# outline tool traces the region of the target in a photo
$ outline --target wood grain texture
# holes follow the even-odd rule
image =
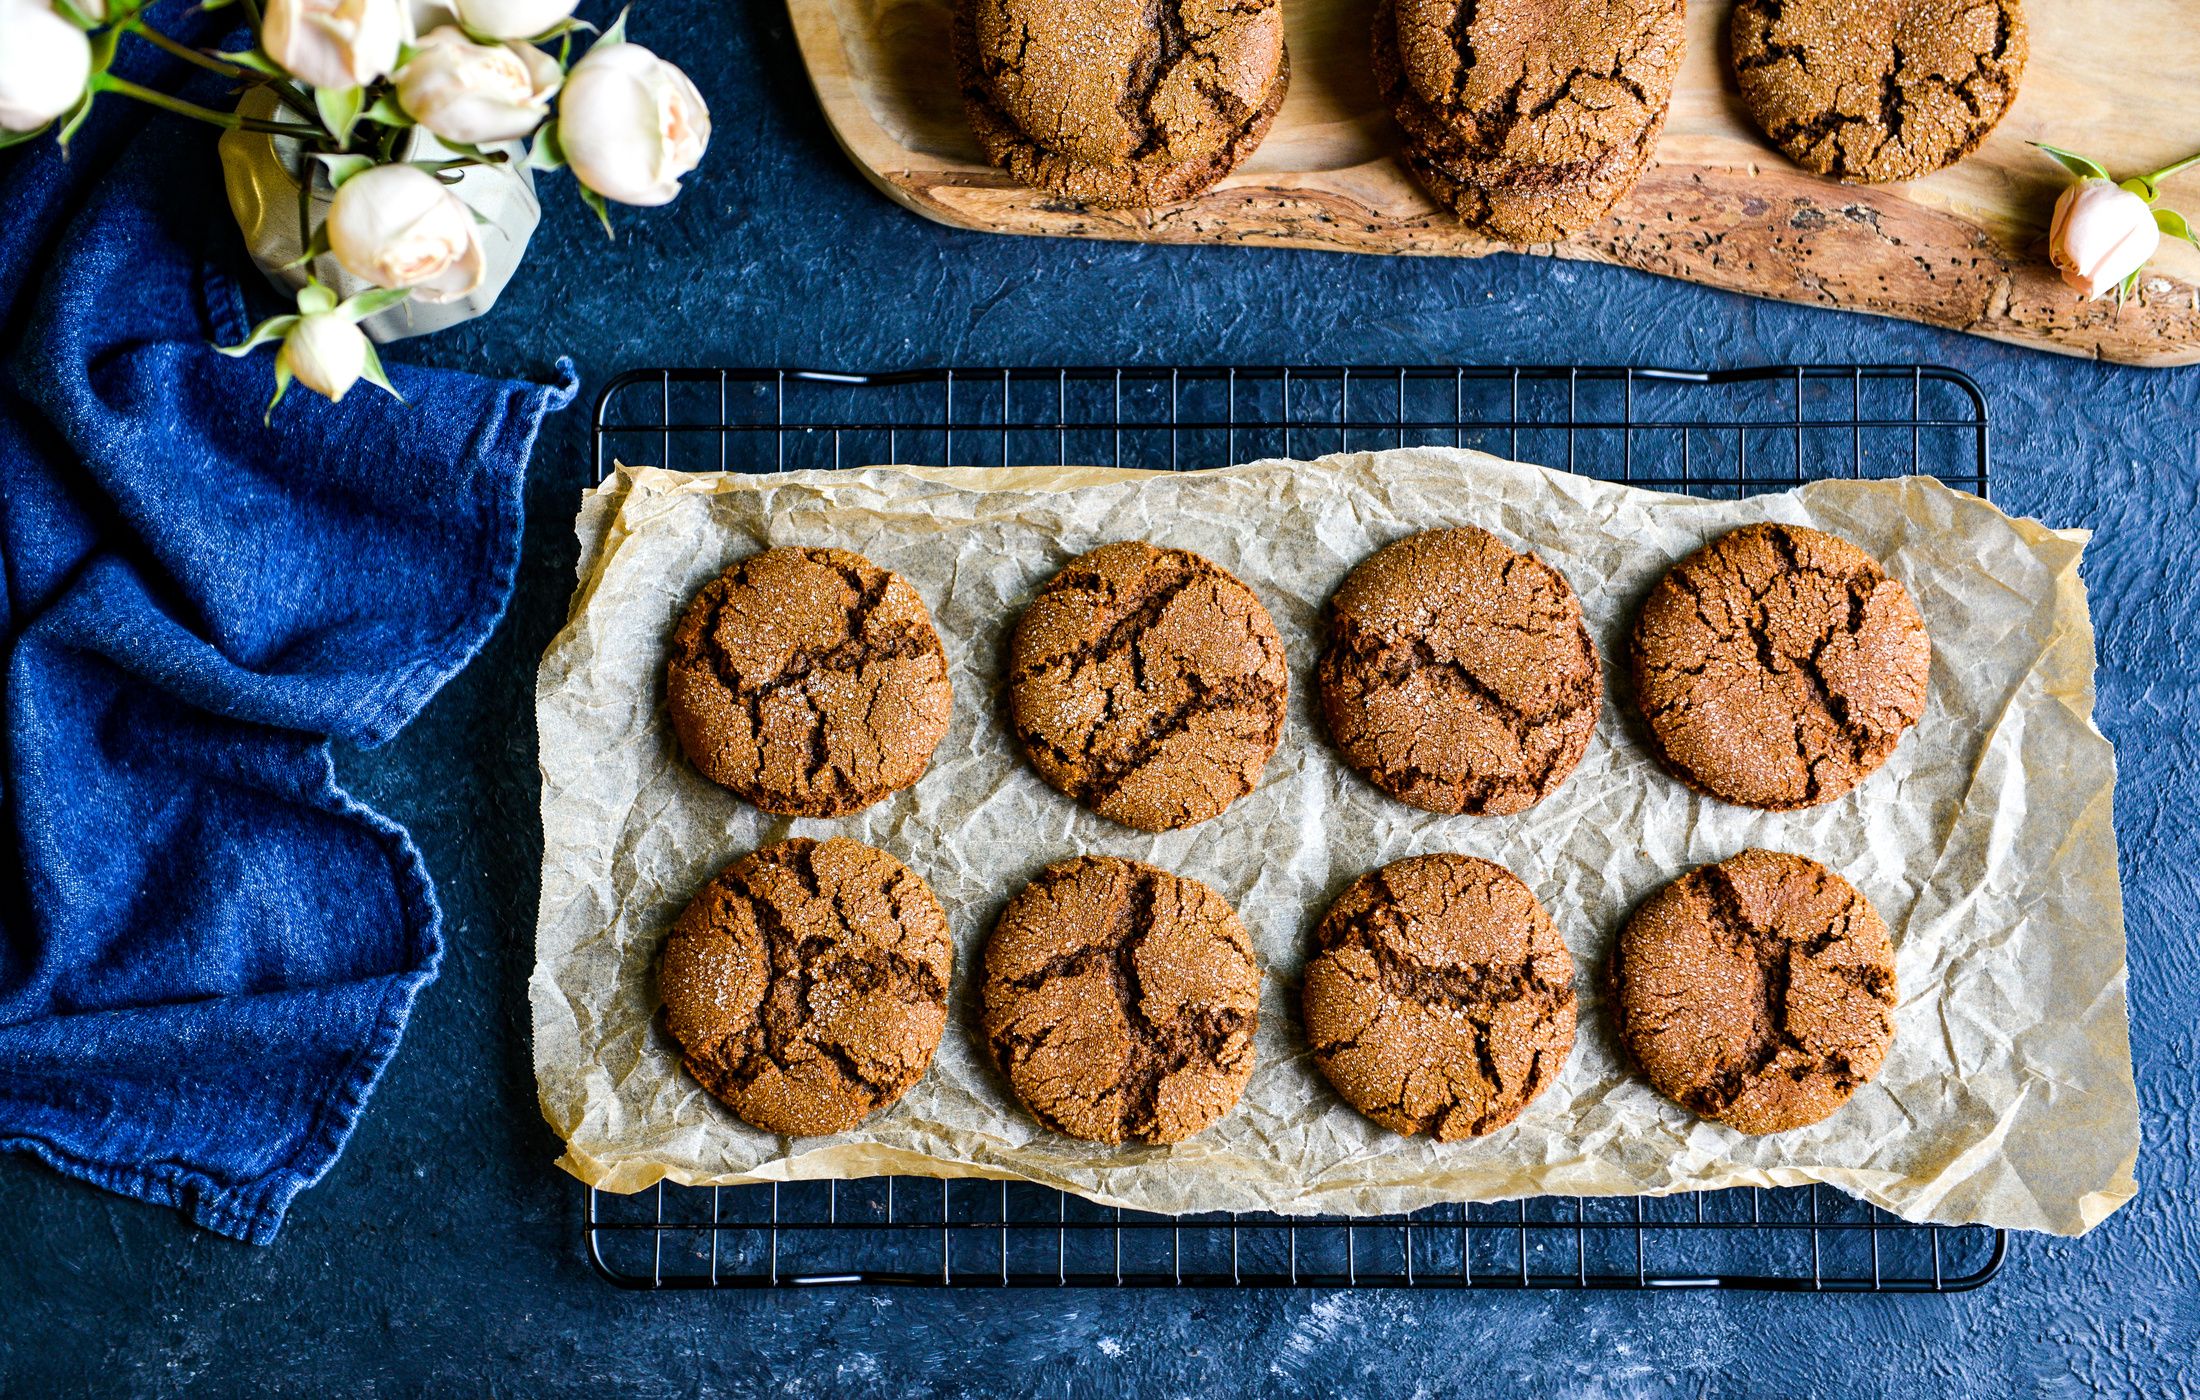
[[[2030,0],[2031,59],[2015,106],[1977,154],[1956,167],[1904,185],[1848,186],[1796,168],[1762,139],[1740,104],[1727,63],[1725,0],[1698,0],[1689,7],[1689,46],[1655,164],[1609,219],[1575,238],[1525,251],[1628,266],[1754,295],[1896,316],[2064,353],[2156,366],[2200,362],[2200,249],[2168,239],[2130,303],[2083,302],[2062,285],[2045,259],[2044,224],[2064,175],[2025,143],[2036,138],[2095,156],[2121,175],[2153,169],[2200,148],[2200,52],[2192,0]],[[1239,243],[1409,255],[1478,256],[1507,247],[1473,235],[1433,204],[1392,157],[1397,135],[1367,71],[1371,0],[1284,0],[1294,84],[1270,135],[1249,161],[1219,186],[1194,199],[1153,211],[1093,211],[1020,186],[984,162],[964,122],[949,43],[952,0],[788,0],[799,47],[835,136],[867,177],[902,205],[944,223],[983,231],[1180,243]],[[2166,204],[2200,216],[2200,170],[2171,185]]]

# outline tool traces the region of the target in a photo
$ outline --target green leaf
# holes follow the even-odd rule
[[[541,128],[522,163],[523,168],[546,171],[552,171],[564,168],[567,162],[563,148],[558,121],[554,117]]]
[[[37,139],[52,129],[53,123],[49,123],[34,130],[20,132],[0,129],[0,150]]]
[[[293,375],[286,361],[278,357],[275,367],[276,390],[263,415],[263,426],[270,426],[273,412],[283,399],[293,381]]]
[[[2117,183],[2118,187],[2137,196],[2151,206],[2159,197],[2159,191],[2147,177],[2132,177]]]
[[[2134,269],[2118,287],[2118,303],[2120,308],[2136,291],[2139,283],[2141,269]]]
[[[335,308],[336,313],[355,324],[382,311],[406,301],[410,295],[409,289],[394,289],[376,288],[354,296]]]
[[[2172,210],[2158,208],[2153,211],[2155,223],[2163,233],[2200,246],[2200,239],[2184,215]]]
[[[100,27],[101,21],[79,8],[69,0],[55,0],[55,8],[65,18],[80,28],[89,31]]]
[[[629,7],[622,9],[612,25],[603,31],[597,43],[607,45],[626,42],[626,31],[628,15],[630,11]]]
[[[602,195],[587,186],[575,183],[583,203],[596,213],[608,237],[616,242],[616,233],[611,221],[607,202]]]
[[[289,75],[258,49],[232,52],[215,51],[214,57],[230,64],[268,77],[283,78]],[[201,8],[214,8],[210,4]]]
[[[364,110],[364,89],[357,87],[339,89],[317,88],[313,92],[316,108],[324,124],[340,146],[348,144],[353,129]]]
[[[361,377],[389,394],[401,403],[406,401],[390,382],[371,339],[365,347],[365,359]]]
[[[252,330],[245,341],[233,346],[214,346],[218,353],[234,358],[241,358],[260,346],[271,341],[282,339],[303,319],[296,315],[283,315],[268,319]]]
[[[382,92],[362,113],[363,119],[391,128],[407,128],[416,124],[413,118],[403,110],[391,92]]]
[[[341,154],[317,153],[313,158],[326,168],[329,181],[332,189],[339,189],[349,180],[366,169],[372,168],[376,163],[371,157],[357,154]]]
[[[2057,161],[2072,173],[2083,178],[2111,179],[2105,168],[2088,158],[2041,142],[2032,142],[2036,147]]]

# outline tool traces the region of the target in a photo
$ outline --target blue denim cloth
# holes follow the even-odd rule
[[[288,1204],[340,1154],[441,955],[440,915],[422,858],[403,829],[353,800],[336,784],[328,738],[375,746],[398,732],[485,641],[503,611],[518,566],[523,476],[543,414],[571,401],[573,383],[545,386],[390,365],[404,406],[364,383],[337,406],[297,389],[263,428],[272,372],[269,351],[230,361],[208,348],[246,335],[251,272],[224,201],[211,129],[107,98],[65,160],[48,141],[0,162],[0,519],[4,885],[0,885],[0,1145],[109,1190],[178,1207],[203,1227],[261,1244],[274,1238]],[[169,83],[175,72],[131,40],[135,77]]]

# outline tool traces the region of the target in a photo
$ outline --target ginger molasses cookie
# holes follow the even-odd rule
[[[1667,111],[1685,40],[1682,0],[1608,0],[1554,7],[1528,0],[1382,0],[1376,11],[1373,58],[1378,86],[1406,133],[1405,163],[1436,197],[1482,233],[1519,243],[1561,238],[1597,223],[1630,189],[1648,165]]]
[[[1146,831],[1170,830],[1205,821],[1251,790],[1282,737],[1289,678],[1282,642],[1265,607],[1242,582],[1198,554],[1133,541],[1108,544],[1071,561],[1042,588],[1021,619],[1011,642],[1008,677],[1012,727],[1045,781],[1107,818]]]
[[[1400,1134],[1429,1133],[1443,1142],[1482,1135],[1511,1123],[1562,1071],[1574,1041],[1576,999],[1571,955],[1538,899],[1518,878],[1493,862],[1455,854],[1434,854],[1400,861],[1360,878],[1333,904],[1318,928],[1303,982],[1303,1011],[1314,1060],[1344,1099],[1370,1118]]]
[[[1840,798],[1882,765],[1925,708],[1932,652],[1925,625],[1907,590],[1855,544],[1815,530],[1784,524],[1757,524],[1732,531],[1676,564],[1646,598],[1633,636],[1633,674],[1638,703],[1665,765],[1692,788],[1729,802],[1772,810],[1797,809]]]
[[[1693,1111],[1752,1135],[1816,1124],[1832,1114],[1883,1067],[1894,1037],[1895,965],[1888,929],[1868,901],[1842,877],[1807,858],[1750,849],[1673,881],[1638,909],[1622,932],[1610,969],[1610,990],[1622,1045],[1660,1092]]]
[[[843,1133],[899,1098],[925,1074],[944,1028],[953,954],[945,915],[928,885],[891,855],[851,840],[796,838],[753,852],[719,874],[681,914],[660,959],[659,980],[667,1028],[681,1047],[686,1071],[746,1122],[765,1131],[793,1135]]]
[[[1327,645],[1316,672],[1328,731],[1346,760],[1383,791],[1416,807],[1443,813],[1510,814],[1529,808],[1558,788],[1585,753],[1602,707],[1599,658],[1575,595],[1563,576],[1532,554],[1514,550],[1485,530],[1463,527],[1425,531],[1386,546],[1354,569],[1329,603]]]
[[[770,814],[832,818],[858,810],[916,782],[948,726],[953,699],[946,658],[921,597],[907,581],[855,554],[835,549],[780,547],[739,561],[700,591],[675,629],[668,672],[668,710],[684,752],[701,772]]]
[[[2027,57],[2026,28],[2019,0],[1738,0],[1730,23],[1733,61],[1744,103],[1769,138],[1806,169],[1854,182],[1875,183],[1918,178],[1956,162],[1974,151],[2012,105]]]
[[[954,44],[966,112],[986,157],[1024,183],[1100,208],[1147,207],[1189,197],[1218,181],[1249,155],[1265,134],[1288,89],[1289,69],[1279,0],[958,0]]]
[[[1261,975],[1247,932],[1223,896],[1196,881],[1138,862],[1089,855],[1050,865],[1008,903],[994,931],[984,957],[983,1026],[988,1043],[1017,1097],[1042,1124],[1066,1135],[1101,1142],[1174,1143],[1201,1131],[1231,1111],[1252,1073]]]

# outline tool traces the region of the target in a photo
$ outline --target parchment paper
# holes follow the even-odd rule
[[[1825,1181],[1911,1219],[2082,1233],[2134,1194],[2138,1129],[2126,1016],[2124,932],[2111,817],[2114,753],[2092,723],[2094,641],[2078,570],[2084,532],[2051,530],[1929,481],[1829,482],[1736,503],[1666,496],[1455,450],[1411,449],[1180,474],[1088,469],[872,469],[762,477],[627,469],[585,498],[574,614],[543,659],[538,692],[545,854],[532,1003],[539,1098],[573,1175],[607,1189],[897,1173],[1026,1179],[1135,1209],[1369,1213],[1545,1193],[1628,1194]],[[788,1141],[746,1127],[688,1080],[655,1020],[654,961],[672,918],[714,871],[762,843],[838,832],[892,851],[933,885],[958,943],[951,1021],[929,1075],[898,1104],[847,1136]],[[1697,798],[1655,766],[1618,689],[1633,608],[1668,564],[1725,530],[1759,518],[1810,524],[1856,541],[1910,587],[1935,645],[1929,709],[1884,769],[1842,802],[1770,815]],[[1019,1110],[975,1037],[974,970],[999,907],[1042,864],[1086,850],[1142,859],[1212,884],[1240,910],[1266,968],[1257,1069],[1240,1106],[1212,1130],[1174,1147],[1103,1148],[1047,1133]],[[1323,601],[1357,561],[1404,533],[1465,521],[1539,553],[1573,582],[1607,663],[1607,705],[1589,755],[1556,795],[1515,818],[1436,817],[1388,800],[1342,765],[1325,743],[1308,701]],[[998,712],[1004,634],[1037,587],[1073,554],[1127,536],[1201,551],[1248,582],[1274,614],[1294,665],[1289,728],[1257,791],[1209,823],[1155,837],[1106,823],[1052,791],[1021,760]],[[1621,1066],[1597,973],[1634,905],[1676,874],[1755,844],[1807,854],[1856,882],[1894,930],[1901,1001],[1890,1062],[1847,1107],[1817,1127],[1754,1140],[1678,1109]],[[1579,1043],[1562,1077],[1511,1128],[1447,1146],[1390,1135],[1336,1099],[1304,1053],[1294,999],[1304,943],[1329,901],[1360,873],[1406,855],[1442,849],[1494,858],[1535,888],[1574,951],[1581,994]],[[954,723],[920,784],[839,822],[768,818],[706,781],[681,758],[663,712],[665,639],[694,590],[732,561],[771,543],[848,547],[912,579],[932,610],[953,665]]]

